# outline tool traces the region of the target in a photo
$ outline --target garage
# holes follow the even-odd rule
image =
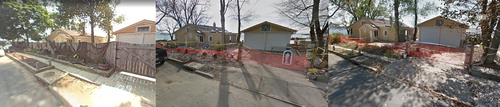
[[[291,36],[292,34],[296,32],[296,30],[276,24],[269,22],[266,21],[255,25],[243,30],[244,35],[244,45],[248,46],[249,48],[257,50],[274,51],[284,51],[287,47],[290,42]]]
[[[420,43],[429,44],[433,44],[447,46],[461,48],[463,47],[463,42],[465,39],[466,30],[470,27],[466,25],[452,20],[439,16],[423,22],[417,25],[418,27],[418,42]]]

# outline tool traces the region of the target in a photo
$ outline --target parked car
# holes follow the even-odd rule
[[[166,49],[162,48],[156,48],[156,66],[158,66],[162,65],[166,62],[168,55],[168,53]]]

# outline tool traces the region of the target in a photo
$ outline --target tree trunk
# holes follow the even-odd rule
[[[417,1],[419,0],[414,0],[414,8],[415,6],[414,11],[414,29],[413,36],[412,40],[415,41],[416,41],[417,37],[417,33],[418,29],[417,28],[418,14],[418,8]]]
[[[400,42],[404,42],[405,41],[405,37],[402,35],[400,35],[400,26],[399,17],[400,19],[399,14],[399,9],[400,1],[398,0],[394,0],[394,10],[396,30],[396,37],[398,37],[398,41]]]
[[[319,19],[319,6],[320,0],[314,0],[313,3],[312,18],[313,20],[311,21],[314,21],[314,25],[316,33],[317,38],[316,38],[318,42],[318,46],[316,47],[320,47],[324,48],[324,42],[323,33],[324,33],[322,29],[321,28],[320,22]]]
[[[240,40],[241,36],[241,15],[240,13],[241,9],[239,0],[236,0],[237,4],[237,9],[238,25],[238,33],[237,37],[238,49],[237,61],[241,62],[241,55],[242,51],[241,48],[243,44],[242,44]]]
[[[497,21],[496,29],[494,33],[494,36],[492,40],[491,41],[491,45],[488,47],[490,47],[488,52],[489,52],[486,57],[486,59],[484,63],[485,64],[490,64],[495,63],[494,60],[495,60],[497,56],[497,52],[500,44],[500,23],[498,22]]]
[[[90,22],[89,22],[91,26],[91,30],[90,28],[91,32],[91,43],[94,44],[95,42],[94,34],[95,22],[95,16],[94,14],[93,16],[94,12],[93,10],[95,9],[89,9],[92,11],[89,13],[90,18]],[[94,5],[94,1],[90,1],[90,4],[91,8],[93,8],[95,4]]]
[[[225,0],[220,0],[221,10],[220,9],[221,21],[221,26],[223,31],[222,32],[222,45],[221,45],[223,50],[225,50],[226,46],[225,48],[226,35],[225,32],[226,34],[225,29],[225,4],[226,6]]]
[[[110,40],[111,36],[109,32],[107,34],[107,43],[110,43]]]

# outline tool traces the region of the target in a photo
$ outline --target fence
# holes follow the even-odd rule
[[[29,43],[29,48],[36,49],[39,53],[47,55],[51,57],[67,60],[73,58],[79,59],[82,62],[87,64],[91,63],[96,64],[100,62],[104,58],[108,64],[112,65],[116,70],[128,72],[151,77],[155,77],[156,68],[155,65],[155,50],[153,44],[134,44],[122,42],[116,42],[96,44],[92,44],[83,42],[76,44],[71,43],[67,42],[63,43],[47,42],[42,43]]]
[[[305,71],[309,66],[308,62],[307,57],[306,55],[294,55],[292,59],[292,64],[288,65],[289,64],[283,64],[282,61],[283,56],[280,54],[276,54],[257,50],[247,49],[242,49],[242,61],[246,62],[251,61],[257,62],[259,64],[263,64],[290,70],[301,71]],[[217,55],[220,57],[236,59],[238,54],[238,49],[231,49],[223,51],[207,50],[194,49],[176,48],[166,48],[167,50],[172,51],[183,53],[192,54],[198,54],[200,55],[204,53]]]

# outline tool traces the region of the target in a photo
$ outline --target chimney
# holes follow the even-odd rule
[[[213,28],[216,29],[216,24],[217,23],[213,22]]]

